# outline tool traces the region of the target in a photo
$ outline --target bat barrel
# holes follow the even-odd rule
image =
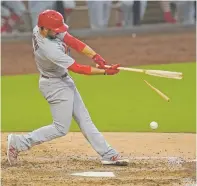
[[[168,71],[154,70],[148,70],[147,69],[146,74],[154,76],[162,77],[176,79],[182,79],[183,75],[181,72],[174,72]]]

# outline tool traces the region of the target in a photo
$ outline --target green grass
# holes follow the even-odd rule
[[[156,120],[159,124],[159,128],[155,132],[195,132],[195,127],[196,121],[195,117],[196,93],[196,79],[195,77],[196,63],[186,63],[184,64],[178,64],[147,66],[144,68],[153,69],[164,69],[174,71],[180,71],[184,73],[184,80],[175,80],[148,76],[137,73],[123,72],[116,76],[91,76],[72,75],[94,122],[100,131],[152,131],[149,127],[149,123]],[[38,85],[38,75],[25,75],[21,76],[2,76],[2,131],[30,131],[39,127],[50,124],[52,120],[48,104],[39,92]],[[143,79],[147,80],[154,86],[166,93],[171,99],[169,103],[163,100],[144,83]],[[71,131],[79,131],[78,127],[74,121],[71,127]]]

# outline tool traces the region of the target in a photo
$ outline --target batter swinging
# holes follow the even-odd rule
[[[33,30],[33,50],[37,67],[40,73],[39,86],[40,90],[44,97],[49,103],[53,119],[53,123],[51,125],[45,126],[27,134],[19,135],[12,134],[8,135],[8,144],[7,155],[9,163],[13,165],[17,163],[17,157],[19,152],[27,150],[34,146],[54,139],[65,135],[68,133],[72,118],[73,117],[79,126],[83,134],[95,150],[101,157],[101,163],[104,165],[128,165],[129,161],[128,159],[121,158],[118,152],[109,145],[93,123],[80,95],[72,79],[68,74],[68,70],[79,74],[92,75],[114,75],[118,73],[119,64],[114,65],[107,69],[103,66],[107,63],[99,54],[95,53],[92,49],[82,42],[68,33],[68,27],[65,23],[61,14],[53,10],[46,10],[39,15],[37,25]],[[99,65],[99,68],[78,64],[75,60],[65,53],[65,49],[68,46],[80,52],[93,59],[95,63]]]

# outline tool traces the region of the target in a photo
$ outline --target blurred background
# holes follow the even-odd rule
[[[29,131],[51,123],[51,116],[48,104],[40,94],[38,86],[39,74],[35,64],[32,52],[32,45],[31,41],[32,29],[37,24],[37,17],[39,13],[46,9],[53,9],[57,10],[63,14],[65,18],[65,22],[69,25],[69,32],[80,39],[91,47],[97,52],[110,64],[120,63],[123,66],[138,66],[138,68],[155,69],[184,72],[184,80],[176,80],[147,76],[142,74],[127,72],[121,72],[116,76],[95,76],[93,77],[71,74],[96,125],[102,131],[151,131],[148,124],[152,121],[156,121],[160,124],[157,132],[195,132],[196,126],[196,18],[196,9],[195,1],[62,1],[1,1],[1,42],[2,108],[2,131]],[[143,82],[144,79],[163,92],[172,100],[168,103],[164,101]],[[93,61],[71,49],[71,56],[78,62],[82,64],[94,65]],[[78,131],[78,127],[73,123],[71,130]]]
[[[133,1],[123,1],[125,0],[117,1],[75,1],[71,0],[67,1],[19,1],[1,1],[1,33],[24,32],[31,31],[37,22],[37,18],[38,14],[44,10],[49,9],[54,9],[58,11],[64,15],[67,24],[69,24],[70,28],[75,29],[85,28],[98,29],[109,27],[126,27],[136,25],[154,23],[163,23],[163,22],[175,24],[175,23],[188,24],[195,24],[195,14],[196,8],[195,1]]]

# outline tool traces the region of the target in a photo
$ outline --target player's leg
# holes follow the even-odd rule
[[[27,150],[34,146],[42,143],[48,141],[52,140],[58,137],[64,136],[68,131],[71,123],[72,118],[73,106],[74,91],[73,91],[72,87],[65,87],[63,83],[53,82],[55,83],[48,85],[45,81],[45,85],[43,84],[40,88],[44,96],[50,105],[50,107],[53,119],[53,123],[51,125],[45,126],[27,134],[21,135],[17,135],[13,134],[8,136],[8,159],[10,163],[11,164],[15,164],[17,159],[17,156],[18,152]]]
[[[11,15],[11,14],[10,10],[6,7],[5,8],[2,4],[1,6],[1,16],[4,17],[10,17]]]
[[[102,163],[105,164],[109,164],[126,165],[128,164],[128,160],[126,159],[121,159],[119,153],[107,143],[103,136],[98,130],[92,121],[87,109],[86,108],[84,103],[77,89],[75,90],[74,99],[73,116],[75,120],[79,126],[83,134],[94,149],[102,158]]]
[[[95,4],[97,2],[93,1],[87,1],[88,9],[88,13],[90,22],[90,26],[93,30],[94,29],[98,28],[97,17],[97,10]]]
[[[95,13],[96,15],[94,16],[97,16],[97,20],[98,28],[104,28],[104,21],[103,17],[104,13],[104,8],[105,2],[103,1],[95,1],[95,5],[94,3],[95,9]]]
[[[134,16],[133,9],[133,4],[129,4],[131,5],[128,5],[127,10],[128,8],[127,12],[128,10],[127,24],[129,26],[133,26],[133,20]]]
[[[170,23],[176,23],[176,19],[172,16],[171,9],[171,2],[169,1],[160,1],[160,5],[163,12],[163,14],[165,22]]]
[[[108,156],[112,157],[111,156],[119,154],[105,141],[105,140],[102,134],[101,134],[93,123],[89,114],[77,89],[75,91],[74,97],[73,116],[75,120],[79,126],[82,132],[86,138],[96,151],[97,153],[103,157]]]
[[[180,2],[178,1],[174,3],[176,3],[176,12],[177,22],[182,23],[183,23],[184,19],[184,10],[185,2],[183,1]]]
[[[142,0],[144,1],[140,1],[140,20],[142,21],[144,17],[147,6],[147,0]]]
[[[104,4],[103,10],[104,8],[103,13],[103,19],[104,27],[107,27],[108,25],[111,12],[111,6],[112,2],[110,1],[105,1]]]
[[[32,28],[34,28],[37,24],[38,17],[39,13],[47,9],[52,9],[53,5],[54,5],[54,1],[28,1],[28,7],[31,19],[32,24]]]
[[[133,11],[132,9],[133,5],[133,1],[131,1],[125,2],[125,1],[121,3],[121,9],[123,14],[124,22],[124,26],[132,26],[133,24]]]
[[[116,8],[115,11],[116,9],[115,14],[116,26],[118,27],[122,27],[123,25],[123,13],[121,7],[122,2],[121,4],[121,2],[117,2],[116,4]]]
[[[132,1],[130,5],[129,3],[130,6],[127,8],[129,8],[128,13],[129,11],[128,18],[128,24],[129,26],[133,26],[133,22],[134,14],[133,9],[134,5],[133,7]],[[141,1],[140,2],[140,21],[143,19],[147,5],[147,1],[143,1],[145,0]]]
[[[6,7],[5,8],[2,4],[1,7],[1,33],[5,33],[11,31],[10,28],[10,26],[8,22],[11,15],[11,14],[10,10]]]
[[[69,24],[71,14],[75,8],[76,6],[76,2],[72,0],[68,1],[63,1],[63,3],[66,15],[66,23]]]
[[[27,11],[25,6],[23,2],[19,0],[17,1],[5,1],[4,4],[13,11],[16,15],[20,17],[25,13],[27,12],[25,11]]]
[[[194,11],[195,13],[194,1],[186,1],[185,4],[184,8],[184,12],[183,15],[184,13],[183,19],[184,19],[183,23],[186,24],[194,24],[195,22]]]
[[[4,1],[3,3],[7,8],[11,10],[11,14],[8,19],[8,23],[10,27],[10,30],[18,30],[20,25],[24,24],[23,25],[25,26],[29,24],[28,23],[26,19],[26,16],[27,10],[23,2],[19,0],[20,1]]]

